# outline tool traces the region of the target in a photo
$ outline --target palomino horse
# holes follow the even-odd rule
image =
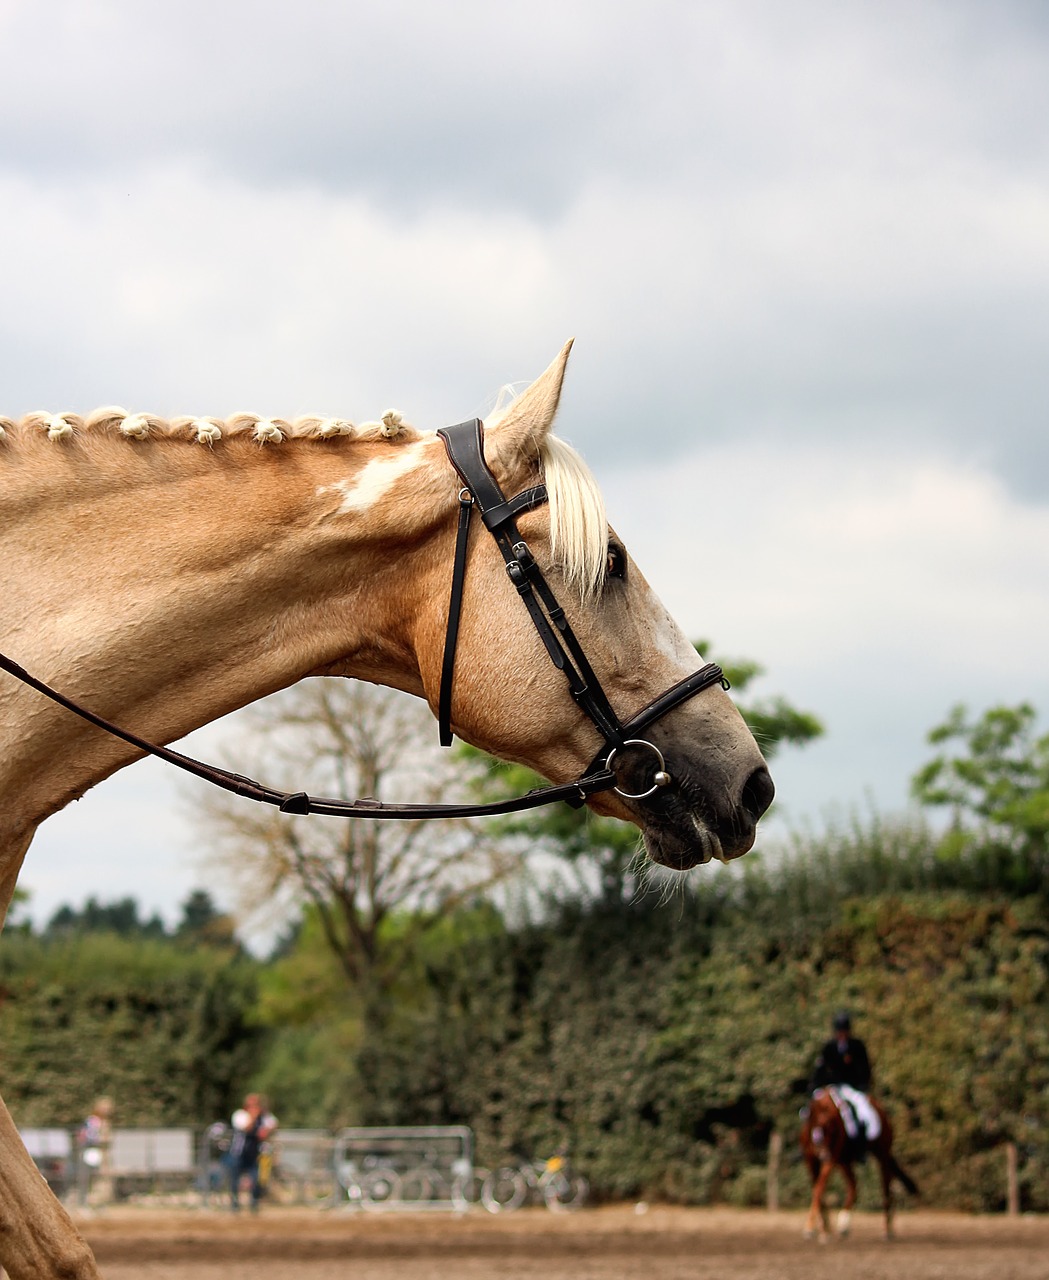
[[[846,1128],[837,1103],[830,1092],[821,1089],[811,1100],[800,1138],[802,1151],[813,1181],[813,1195],[805,1226],[805,1235],[811,1237],[817,1234],[822,1242],[828,1238],[830,1228],[828,1211],[824,1203],[824,1196],[829,1178],[835,1168],[840,1169],[847,1184],[846,1198],[838,1217],[838,1235],[848,1234],[852,1210],[857,1197],[857,1183],[853,1168],[854,1157]],[[882,1123],[879,1136],[870,1141],[867,1148],[878,1164],[881,1178],[886,1239],[893,1237],[893,1212],[892,1181],[897,1179],[911,1195],[918,1195],[917,1187],[892,1154],[893,1133],[890,1121],[880,1103],[870,1100]]]
[[[143,752],[12,679],[12,665],[150,743],[165,743],[309,675],[350,675],[425,697],[443,723],[477,746],[564,783],[595,769],[611,777],[613,745],[623,768],[634,750],[634,773],[593,793],[580,789],[576,801],[639,826],[652,859],[676,869],[745,854],[774,791],[758,747],[736,710],[608,528],[600,495],[578,455],[551,433],[570,343],[544,374],[480,433],[486,475],[471,484],[441,437],[406,426],[395,413],[362,427],[330,419],[161,419],[119,411],[0,420],[0,652],[11,660],[0,676],[0,917],[7,908],[24,855],[39,823]],[[8,1111],[0,1103],[0,1259],[15,1280],[98,1276],[89,1250],[27,1156]],[[567,690],[551,639],[570,630],[584,657]],[[528,585],[538,571],[553,602],[550,626],[538,629]],[[474,493],[485,523],[463,524]]]

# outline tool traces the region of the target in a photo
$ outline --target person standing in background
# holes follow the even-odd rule
[[[232,1211],[238,1211],[240,1207],[239,1191],[244,1177],[250,1178],[250,1207],[253,1212],[258,1212],[262,1191],[259,1175],[259,1160],[262,1144],[274,1134],[278,1126],[276,1118],[267,1110],[264,1099],[254,1092],[245,1098],[243,1105],[232,1114],[233,1136],[229,1152]]]

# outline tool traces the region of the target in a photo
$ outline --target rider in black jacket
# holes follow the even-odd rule
[[[863,1159],[868,1142],[876,1137],[881,1127],[880,1117],[868,1098],[872,1075],[869,1057],[863,1041],[851,1034],[851,1018],[845,1010],[834,1014],[832,1025],[834,1036],[823,1047],[816,1060],[809,1084],[810,1094],[827,1087],[843,1087],[836,1101],[847,1131],[855,1158]]]
[[[826,1042],[816,1060],[810,1081],[810,1094],[819,1088],[840,1084],[848,1085],[864,1093],[868,1093],[871,1085],[872,1071],[867,1050],[862,1040],[851,1034],[851,1018],[847,1011],[842,1010],[835,1014],[832,1022],[833,1038]]]

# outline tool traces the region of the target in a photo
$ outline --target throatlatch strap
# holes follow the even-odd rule
[[[484,458],[484,433],[481,421],[474,419],[438,431],[451,462],[473,497],[484,522],[497,543],[508,572],[555,667],[564,674],[574,701],[595,725],[610,747],[623,744],[622,727],[565,615],[514,523],[514,516],[547,497],[545,487],[524,491],[508,501]]]
[[[472,419],[451,427],[440,429],[437,433],[444,443],[448,457],[463,483],[459,498],[460,504],[438,705],[439,740],[442,746],[450,746],[452,741],[451,715],[455,662],[467,563],[470,518],[475,504],[487,529],[493,534],[508,564],[513,555],[507,549],[518,536],[513,518],[547,501],[546,485],[533,486],[507,500],[483,457],[483,425],[480,419]],[[557,663],[557,652],[533,616],[552,659]]]
[[[445,646],[443,658],[438,711],[439,738],[441,746],[451,746],[452,734],[450,725],[452,688],[466,567],[470,518],[474,501],[465,488],[460,495],[460,507],[457,529]]]

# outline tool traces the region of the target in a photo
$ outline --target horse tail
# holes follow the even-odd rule
[[[890,1176],[896,1178],[910,1195],[915,1196],[921,1195],[916,1184],[891,1153],[888,1157],[888,1165]]]

